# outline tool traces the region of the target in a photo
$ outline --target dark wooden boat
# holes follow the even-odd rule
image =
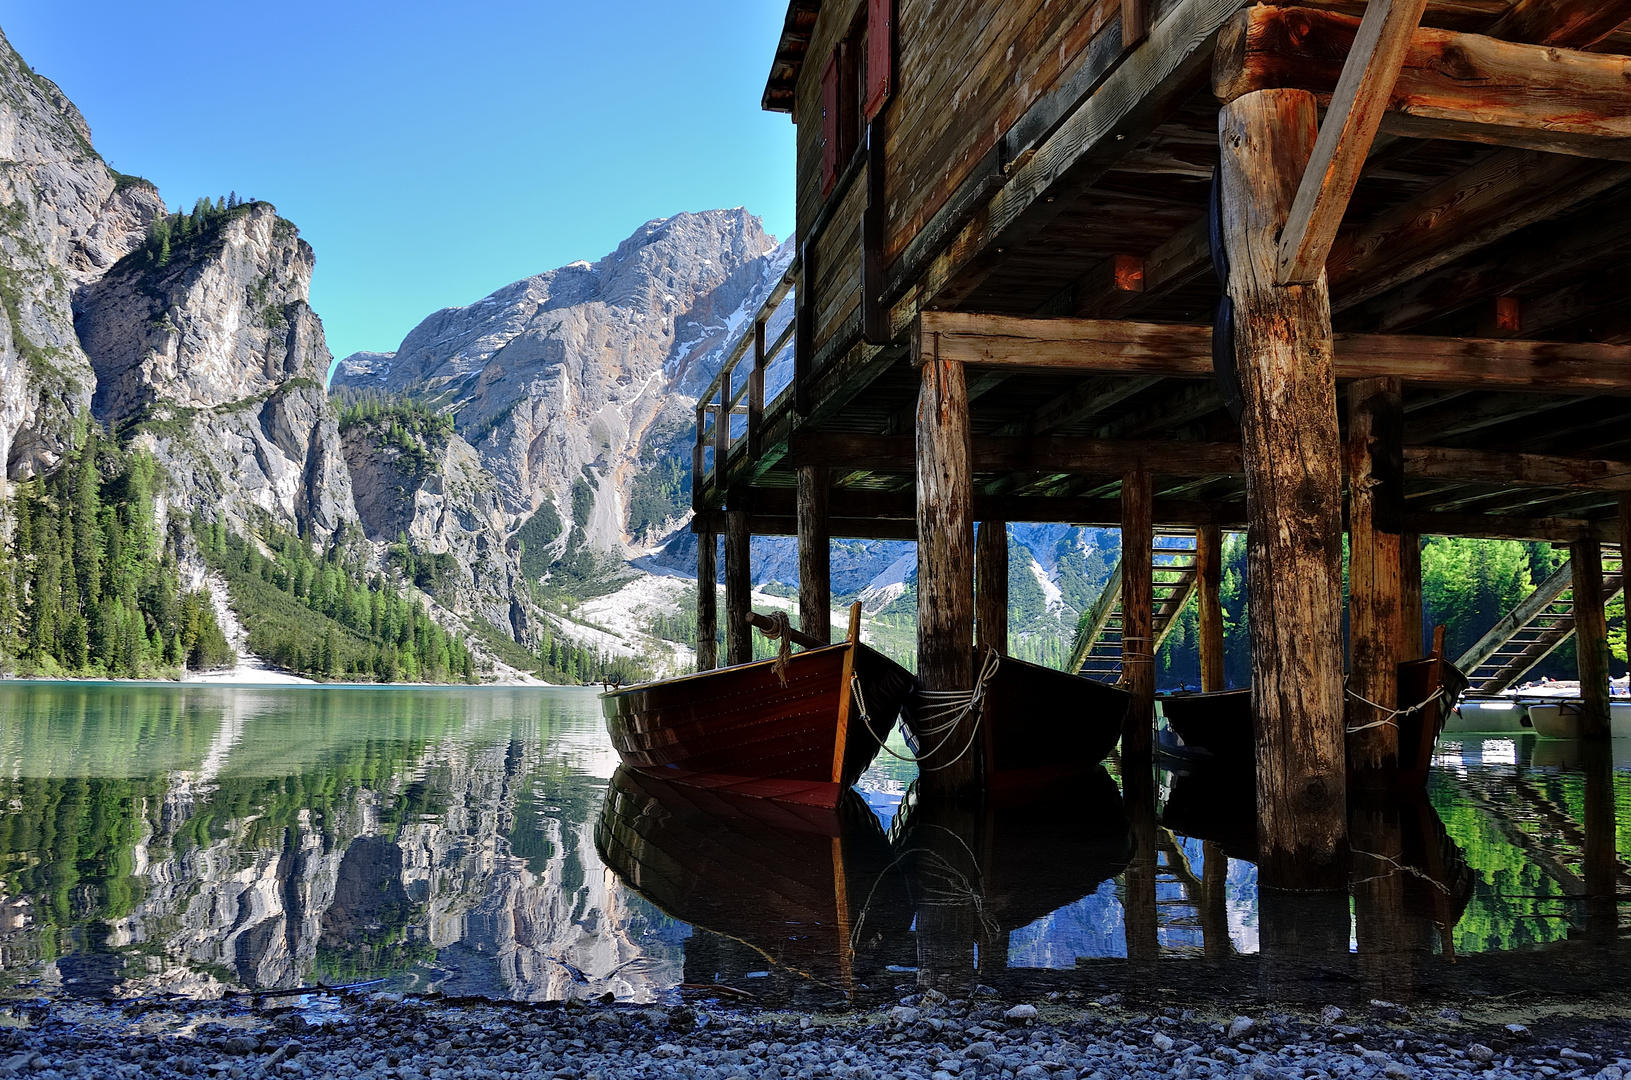
[[[875,758],[915,680],[909,672],[858,640],[858,617],[851,615],[851,641],[808,649],[788,657],[784,681],[772,659],[612,690],[600,695],[610,740],[625,764],[680,782],[782,801],[832,807]],[[859,680],[870,715],[870,726],[862,721],[851,690],[851,675]]]
[[[999,801],[1032,797],[1052,784],[1067,782],[1097,767],[1117,744],[1132,696],[1120,687],[1001,655],[987,681],[979,735],[979,751],[983,755],[988,797]],[[928,723],[921,698],[906,701],[902,713],[913,752],[921,752]],[[984,670],[993,658],[988,646],[976,657],[977,670]]]
[[[1433,755],[1434,746],[1459,698],[1469,685],[1469,679],[1451,663],[1436,654],[1397,665],[1398,707],[1405,708],[1432,699],[1426,708],[1398,717],[1399,771],[1424,781]]]
[[[1159,695],[1157,699],[1168,728],[1181,739],[1181,746],[1170,747],[1163,743],[1163,750],[1178,751],[1180,757],[1195,753],[1223,759],[1249,759],[1255,756],[1255,739],[1250,689]]]
[[[867,979],[893,961],[913,962],[889,951],[910,950],[911,907],[905,880],[878,819],[854,790],[844,790],[833,808],[797,806],[664,780],[624,766],[614,774],[595,831],[596,848],[605,864],[629,888],[668,915],[706,933],[694,933],[685,945],[687,983],[724,984],[761,994],[764,986],[749,976],[760,971],[840,988]]]

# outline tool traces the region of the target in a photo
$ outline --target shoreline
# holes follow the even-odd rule
[[[736,1007],[671,992],[662,1004],[491,1001],[349,991],[197,1001],[173,1000],[10,1002],[0,1037],[0,1074],[68,1077],[73,1075],[363,1077],[385,1080],[522,1080],[636,1080],[760,1078],[871,1080],[902,1076],[927,1080],[1116,1080],[1120,1077],[1359,1078],[1406,1080],[1567,1076],[1623,1080],[1631,1071],[1631,1002],[1574,1000],[1567,1015],[1528,1005],[1525,1023],[1507,1020],[1515,1006],[1473,1001],[1460,1009],[1419,1003],[1410,1010],[1378,1000],[1352,1017],[1338,1008],[1123,1002],[1119,993],[1092,1000],[1078,991],[1012,1004],[979,987],[973,999],[951,1000],[930,989],[883,1008],[810,1011]]]
[[[373,689],[511,689],[600,690],[599,684],[579,686],[548,683],[535,678],[494,680],[472,683],[397,682],[393,683],[325,682],[290,676],[280,680],[233,676],[220,678],[141,679],[23,676],[0,674],[0,683],[101,686],[115,685],[161,687],[206,687],[260,689]]]

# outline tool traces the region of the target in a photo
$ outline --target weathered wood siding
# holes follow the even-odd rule
[[[1122,0],[899,0],[897,89],[883,119],[886,142],[886,263],[894,260],[1034,102],[1076,71],[1094,38],[1117,23]],[[861,13],[863,0],[843,0],[823,7],[797,89],[797,222],[803,234],[822,212],[820,82],[827,58]],[[831,194],[840,201],[819,242],[817,348],[853,313],[859,301],[859,217],[865,202],[864,182]]]

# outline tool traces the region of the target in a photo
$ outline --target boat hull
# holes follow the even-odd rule
[[[1493,699],[1464,699],[1446,720],[1443,733],[1517,734],[1532,730],[1525,703],[1511,698]]]
[[[1044,796],[1053,785],[1066,784],[1099,766],[1119,740],[1131,697],[1128,692],[1101,682],[1004,656],[987,684],[979,747],[984,759],[987,795],[998,803]],[[919,703],[909,700],[902,711],[912,749],[921,752],[925,722]],[[978,661],[983,669],[988,654],[983,651]]]
[[[1542,739],[1580,739],[1580,711],[1578,702],[1547,702],[1530,705],[1528,710],[1534,730]],[[1613,701],[1610,708],[1611,738],[1631,738],[1631,701]]]
[[[1252,759],[1255,754],[1255,732],[1251,706],[1251,690],[1236,690],[1166,695],[1158,697],[1159,706],[1169,728],[1180,737],[1186,750],[1202,751],[1216,758],[1235,760]]]
[[[850,786],[871,763],[913,683],[911,674],[865,645],[856,646],[854,666],[871,713],[871,724],[863,723],[859,707],[848,709],[841,776],[833,776],[842,704],[851,694],[843,676],[850,646],[846,643],[794,654],[788,661],[785,687],[769,660],[609,691],[602,695],[602,708],[611,742],[625,764],[699,786],[732,786],[742,794],[835,804],[838,790]]]

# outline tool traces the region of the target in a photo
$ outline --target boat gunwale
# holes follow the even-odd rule
[[[733,672],[742,672],[776,663],[778,658],[768,658],[743,664],[731,665],[624,686],[603,690],[598,696],[602,699],[614,698],[626,694],[646,691],[653,687],[661,686],[665,687]],[[852,643],[845,641],[793,653],[789,658],[790,662],[806,656],[812,656],[850,647]],[[883,654],[862,643],[858,644],[891,664],[896,663]]]

